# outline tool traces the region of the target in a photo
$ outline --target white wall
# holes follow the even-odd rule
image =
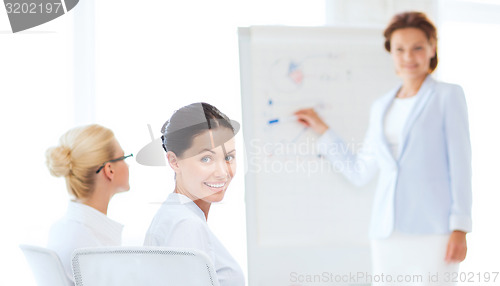
[[[371,26],[384,27],[393,15],[405,11],[420,11],[425,13],[434,20],[438,17],[437,8],[439,1],[427,0],[373,0],[369,1],[365,0],[326,0],[326,13],[328,25],[354,25]]]
[[[51,177],[45,165],[45,151],[48,147],[56,144],[61,134],[74,125],[73,120],[74,113],[72,91],[73,29],[71,16],[59,18],[38,28],[17,34],[11,33],[6,13],[0,8],[0,128],[1,132],[0,147],[1,152],[0,179],[0,285],[34,285],[34,281],[23,256],[17,245],[21,243],[38,244],[45,245],[47,238],[47,230],[51,223],[56,220],[65,209],[67,198],[65,191],[64,181]]]
[[[468,241],[468,256],[466,260],[461,266],[461,270],[473,279],[461,285],[477,285],[481,275],[483,284],[485,276],[492,272],[498,272],[500,268],[500,263],[493,253],[500,253],[500,247],[498,243],[500,232],[497,227],[500,216],[500,210],[497,205],[500,199],[497,162],[500,158],[500,137],[496,126],[500,120],[499,108],[500,104],[500,92],[498,85],[500,58],[500,16],[500,1],[447,1],[441,2],[440,11],[440,58],[439,77],[446,81],[458,83],[462,85],[465,91],[468,105],[472,148],[473,192],[473,232],[467,235]],[[500,276],[495,282],[500,284]]]

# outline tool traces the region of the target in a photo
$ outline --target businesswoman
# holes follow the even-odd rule
[[[416,274],[441,273],[439,285],[444,285],[446,272],[456,271],[459,262],[464,261],[466,254],[466,233],[471,231],[471,152],[467,110],[464,93],[460,86],[437,81],[430,75],[438,64],[436,28],[423,13],[409,12],[395,15],[384,33],[386,50],[391,53],[396,72],[402,83],[372,104],[369,125],[363,147],[357,154],[343,152],[345,143],[311,108],[295,112],[301,123],[311,128],[321,135],[318,141],[318,150],[323,156],[336,164],[344,163],[341,172],[355,185],[364,185],[380,170],[374,201],[371,226],[373,269],[375,274],[388,273]]]
[[[74,128],[66,132],[61,138],[58,146],[49,148],[46,152],[47,165],[52,175],[65,178],[67,189],[72,199],[69,203],[64,217],[53,225],[49,235],[48,248],[53,249],[59,255],[68,275],[72,278],[71,261],[71,253],[78,248],[100,246],[116,246],[121,245],[121,235],[123,226],[107,217],[108,204],[115,194],[129,190],[129,169],[124,160],[133,154],[125,156],[124,152],[115,138],[113,132],[107,128],[95,124],[86,126]]]
[[[236,122],[232,121],[212,105],[205,103],[195,103],[183,107],[176,111],[164,125],[162,129],[162,140],[168,163],[175,173],[175,189],[168,197],[155,216],[146,235],[144,244],[148,246],[164,246],[194,248],[205,252],[214,264],[218,280],[221,286],[237,286],[246,284],[241,269],[235,260],[211,231],[206,223],[212,203],[220,202],[224,197],[226,191],[236,171],[236,154],[234,136],[238,130],[239,126]]]

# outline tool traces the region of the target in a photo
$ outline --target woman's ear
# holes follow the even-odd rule
[[[170,166],[174,171],[176,174],[180,170],[179,165],[179,161],[176,155],[176,154],[171,151],[168,151],[166,155],[167,156],[167,160]]]
[[[111,163],[106,163],[103,169],[102,170],[104,174],[105,178],[111,181],[114,177],[114,171]]]

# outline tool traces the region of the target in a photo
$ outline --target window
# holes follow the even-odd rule
[[[71,12],[55,20],[29,30],[12,34],[5,10],[0,9],[0,43],[1,48],[0,59],[1,66],[0,71],[0,128],[2,132],[0,143],[2,152],[0,215],[2,230],[0,241],[0,268],[4,269],[0,278],[0,285],[34,285],[33,279],[18,244],[23,243],[39,245],[45,245],[47,240],[47,232],[51,224],[59,218],[65,211],[68,198],[63,179],[51,177],[45,164],[45,152],[48,147],[56,145],[61,135],[68,129],[74,126],[73,91],[72,87],[73,77],[73,18]]]

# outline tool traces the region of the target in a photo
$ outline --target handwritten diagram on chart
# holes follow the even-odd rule
[[[317,234],[321,234],[323,243],[352,245],[366,243],[370,199],[366,195],[359,199],[354,187],[345,180],[330,162],[319,156],[317,149],[318,134],[299,123],[293,115],[296,110],[312,107],[335,132],[343,137],[348,149],[355,152],[361,145],[368,123],[370,106],[375,99],[381,96],[396,84],[389,55],[384,52],[377,33],[329,29],[318,30],[278,28],[266,30],[257,28],[251,33],[256,41],[250,43],[251,92],[243,101],[249,108],[244,111],[245,136],[248,140],[250,174],[254,174],[254,181],[258,199],[257,212],[259,240],[263,245],[318,245]],[[326,221],[348,231],[340,234],[333,229],[326,228],[318,229],[316,224]],[[343,219],[346,213],[356,220],[365,220],[358,228],[351,227]],[[365,205],[365,211],[353,213],[345,208],[354,205]],[[280,201],[279,211],[271,207]]]
[[[328,54],[323,55],[313,56],[301,59],[283,58],[278,59],[272,64],[270,74],[270,80],[276,91],[292,93],[298,91],[304,86],[311,85],[315,86],[322,83],[327,83],[331,81],[349,80],[350,76],[350,69],[344,69],[336,68],[335,61],[341,55]]]
[[[293,116],[293,112],[301,108],[314,108],[317,112],[326,116],[334,110],[334,103],[339,110],[339,103],[346,106],[347,103],[336,100],[332,91],[352,81],[353,75],[351,67],[343,65],[342,60],[346,58],[345,54],[326,51],[322,53],[297,53],[293,56],[278,57],[269,61],[268,65],[262,67],[265,71],[262,79],[266,83],[261,94],[263,98],[261,105],[262,118],[266,119],[262,124],[262,140],[269,144],[278,145],[277,147],[264,149],[267,156],[283,156],[288,155],[297,156],[297,152],[292,153],[280,151],[278,146],[298,144],[313,144],[315,137],[312,131],[296,122]],[[308,157],[312,160],[319,160],[316,153],[311,147],[311,151],[306,154],[300,153],[301,161]],[[337,117],[344,118],[346,114],[336,112]]]
[[[365,132],[370,102],[365,94],[357,92],[353,93],[353,86],[355,81],[362,83],[359,68],[349,62],[353,60],[344,47],[319,46],[287,51],[269,49],[261,55],[261,59],[254,67],[258,77],[254,83],[254,100],[256,114],[253,129],[255,136],[250,151],[255,151],[250,166],[258,175],[256,180],[259,186],[276,186],[269,188],[259,188],[259,192],[265,192],[265,196],[259,196],[259,213],[260,241],[267,245],[308,245],[318,243],[318,238],[314,233],[321,234],[323,244],[335,243],[354,244],[363,242],[365,228],[352,229],[353,232],[340,235],[332,229],[322,229],[318,232],[317,225],[321,223],[333,223],[342,228],[349,228],[348,223],[342,219],[345,206],[352,205],[356,199],[352,198],[339,200],[344,206],[331,208],[328,202],[339,192],[352,188],[335,170],[329,162],[319,156],[316,144],[318,137],[311,129],[300,124],[292,114],[297,110],[303,108],[314,108],[319,115],[347,139],[348,147],[354,151],[358,146]],[[278,201],[282,203],[278,212],[271,206]],[[269,217],[278,218],[283,223],[276,225]],[[360,221],[366,213],[360,212],[355,218]],[[357,201],[357,205],[369,204],[369,200]],[[296,225],[301,227],[301,231],[297,231]]]
[[[247,207],[249,264],[252,270],[249,279],[258,285],[288,285],[286,279],[292,271],[307,273],[319,269],[334,269],[338,271],[369,271],[369,250],[368,233],[373,183],[363,188],[357,188],[347,182],[327,160],[318,156],[316,144],[319,137],[311,130],[301,125],[293,116],[294,111],[304,108],[313,108],[336,133],[342,136],[350,149],[355,150],[359,148],[368,124],[370,104],[396,85],[390,57],[383,50],[380,31],[365,29],[325,27],[308,28],[290,27],[252,27],[240,34],[240,52],[242,79],[243,133],[247,152],[248,171],[245,177],[245,186]]]

